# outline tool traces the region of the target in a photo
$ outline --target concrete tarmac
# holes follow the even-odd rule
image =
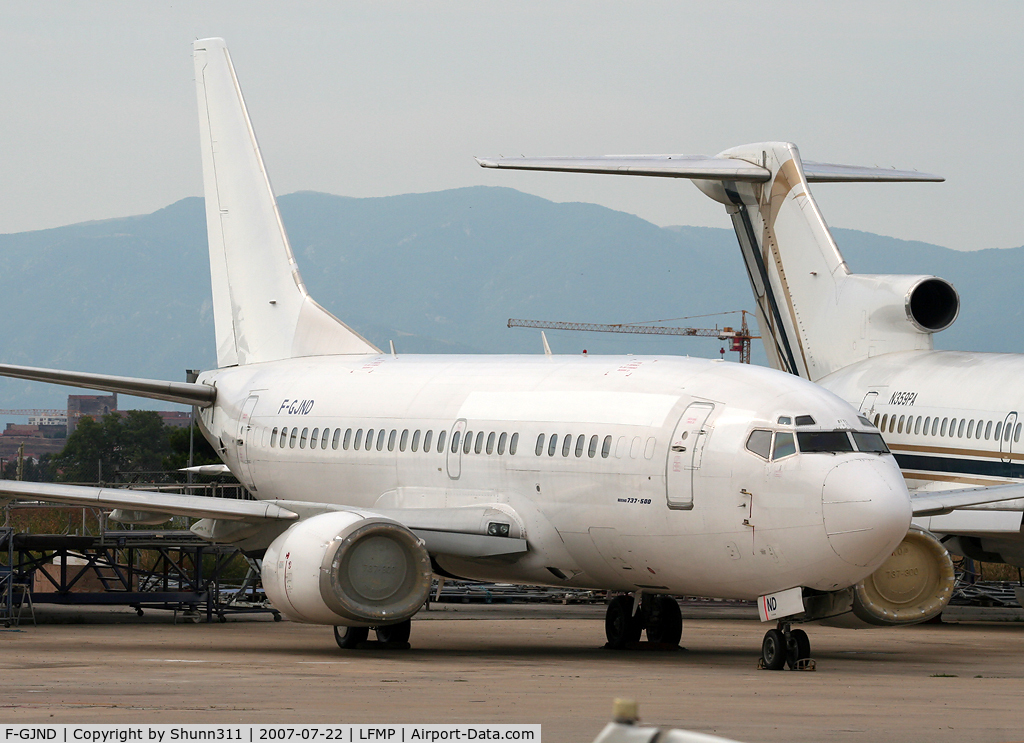
[[[958,612],[959,623],[858,631],[809,627],[817,672],[757,671],[760,643],[767,626],[750,619],[750,609],[687,608],[682,651],[605,651],[602,606],[467,606],[422,612],[413,624],[411,651],[339,651],[328,628],[250,617],[213,624],[172,624],[170,615],[150,612],[140,621],[131,611],[41,609],[48,623],[0,633],[0,723],[541,723],[544,741],[590,742],[608,721],[614,696],[637,698],[643,723],[707,732],[753,743],[809,741],[929,743],[1024,741],[1024,624],[1017,615]]]

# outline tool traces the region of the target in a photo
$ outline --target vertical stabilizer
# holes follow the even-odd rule
[[[308,294],[294,259],[224,39],[215,38],[194,41],[195,62],[218,364],[222,367],[312,355],[380,353],[378,349],[317,304]]]
[[[950,325],[959,302],[950,284],[929,276],[884,276],[851,274],[812,196],[801,158],[795,144],[770,142],[736,148],[718,154],[720,158],[738,159],[759,165],[771,174],[766,182],[694,181],[706,194],[724,203],[731,216],[756,300],[759,326],[772,366],[815,381],[843,367],[866,358],[888,352],[932,349],[932,333]],[[815,165],[817,180],[832,180],[843,167]]]

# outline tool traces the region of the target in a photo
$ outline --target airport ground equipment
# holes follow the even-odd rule
[[[630,699],[616,699],[613,708],[613,719],[595,739],[593,743],[735,743],[735,741],[717,736],[678,729],[662,729],[657,727],[640,725],[637,705],[635,701]]]
[[[251,580],[236,591],[222,586],[223,572],[239,552],[233,547],[209,543],[189,531],[105,531],[95,536],[16,534],[12,536],[13,572],[16,580],[30,587],[29,597],[34,604],[79,605],[125,605],[135,609],[141,617],[146,609],[160,609],[183,613],[186,618],[226,621],[228,614],[270,612],[279,620],[279,613],[261,601]]]
[[[518,319],[508,319],[507,327],[511,328],[516,327],[581,331],[678,336],[713,337],[731,344],[729,350],[740,353],[740,363],[750,363],[751,340],[761,336],[751,336],[747,322],[747,311],[741,309],[741,326],[738,331],[731,327],[712,328],[672,327],[645,323],[615,324],[580,323]]]

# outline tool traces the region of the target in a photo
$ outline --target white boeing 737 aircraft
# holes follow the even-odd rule
[[[1005,500],[917,519],[915,524],[937,535],[952,552],[982,560],[1024,565],[1024,534],[1022,530],[1024,459],[1024,397],[1019,380],[1024,377],[1024,355],[933,350],[933,334],[951,326],[959,312],[959,298],[951,283],[933,276],[861,275],[850,272],[810,192],[810,182],[877,181],[942,181],[940,177],[914,172],[803,162],[795,144],[768,142],[734,148],[713,156],[612,156],[585,158],[505,158],[479,161],[486,167],[691,178],[703,193],[724,204],[733,221],[757,305],[758,320],[770,362],[776,368],[809,379],[858,407],[881,430],[912,492],[1000,492]]]
[[[978,499],[973,495],[931,495],[912,502],[895,462],[874,426],[836,395],[788,373],[715,361],[672,357],[526,356],[422,356],[385,354],[312,301],[299,275],[224,41],[208,38],[194,44],[218,364],[190,384],[11,366],[0,367],[2,375],[112,391],[194,405],[204,434],[256,499],[237,501],[172,494],[2,481],[2,496],[114,508],[120,521],[153,524],[175,513],[198,517],[195,533],[261,555],[264,586],[275,607],[294,620],[333,626],[339,646],[352,647],[366,639],[370,627],[382,641],[404,643],[434,575],[515,583],[607,589],[624,594],[609,603],[606,622],[609,644],[620,648],[641,637],[676,644],[682,631],[678,605],[665,597],[684,594],[759,600],[763,619],[780,621],[764,638],[763,662],[774,669],[809,657],[808,636],[789,622],[848,614],[879,625],[921,620],[941,609],[942,600],[904,602],[906,576],[928,553],[936,584],[949,595],[951,576],[946,550],[909,529],[912,513],[936,513]]]

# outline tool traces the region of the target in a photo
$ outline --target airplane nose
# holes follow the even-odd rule
[[[822,508],[824,525],[828,540],[834,552],[844,561],[857,567],[868,567],[880,562],[897,547],[908,531],[912,515],[910,500],[903,477],[894,463],[883,460],[854,459],[837,465],[826,476],[822,493]]]

